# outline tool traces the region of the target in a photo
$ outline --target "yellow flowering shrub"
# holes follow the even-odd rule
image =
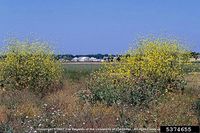
[[[0,67],[1,67],[0,74],[0,79],[6,89],[18,89],[16,90],[28,89],[38,94],[44,95],[47,92],[52,88],[57,86],[61,84],[62,76],[62,71],[61,63],[58,61],[54,59],[54,57],[53,53],[49,47],[44,43],[35,41],[36,42],[26,41],[13,40],[9,42],[7,47],[3,53],[4,57],[6,57],[1,60]]]
[[[109,63],[105,63],[101,70],[94,73],[92,75],[89,82],[88,87],[91,93],[87,98],[89,98],[91,102],[101,101],[107,104],[120,103],[125,103],[133,105],[138,105],[145,104],[165,93],[169,91],[179,90],[183,90],[185,84],[184,77],[183,79],[184,73],[183,66],[188,64],[189,58],[190,57],[189,52],[182,48],[178,42],[165,39],[147,39],[139,41],[137,47],[128,51],[125,55],[121,57],[120,61],[113,62]]]

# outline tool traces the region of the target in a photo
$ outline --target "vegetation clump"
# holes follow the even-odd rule
[[[0,61],[0,68],[1,66],[0,75],[0,79],[4,88],[7,89],[19,90],[28,89],[37,94],[43,95],[51,89],[57,87],[61,85],[62,77],[62,70],[63,72],[61,65],[58,61],[54,59],[54,57],[53,53],[50,48],[46,43],[34,41],[33,42],[29,41],[25,41],[13,40],[8,42],[8,46],[7,47],[3,52],[2,54],[4,58],[3,57]]]
[[[189,52],[180,46],[179,42],[165,39],[147,39],[139,41],[137,47],[128,51],[120,60],[119,62],[110,63],[106,63],[101,70],[93,73],[88,84],[88,88],[90,92],[89,95],[84,95],[85,98],[92,102],[100,101],[110,105],[115,103],[120,104],[120,103],[132,105],[147,105],[150,101],[158,99],[162,95],[170,91],[183,91],[185,83],[184,76],[184,71],[183,66],[187,65],[189,60],[190,55]]]

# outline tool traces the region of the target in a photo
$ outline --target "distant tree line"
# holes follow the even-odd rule
[[[99,59],[104,59],[102,58],[107,57],[112,60],[114,57],[118,57],[118,60],[120,60],[120,58],[122,55],[107,54],[93,54],[79,55],[65,54],[57,54],[59,55],[54,55],[55,58],[59,60],[59,59],[70,60],[71,60],[76,57],[91,57],[89,58],[93,57]],[[191,57],[195,58],[196,59],[200,58],[199,55],[200,57],[200,53],[198,52],[191,52]],[[0,60],[6,57],[5,56],[5,55],[0,55]],[[130,55],[128,54],[124,55],[127,57],[130,57]]]

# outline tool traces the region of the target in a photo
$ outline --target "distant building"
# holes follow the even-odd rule
[[[94,57],[89,58],[91,57],[76,57],[74,58],[70,61],[75,62],[101,62],[108,61],[107,57],[106,59],[98,59]]]
[[[88,57],[80,57],[79,56],[78,61],[83,62],[88,62],[90,58]]]
[[[98,61],[97,60],[96,58],[92,57],[89,59],[89,61],[94,62]]]
[[[59,59],[60,62],[65,63],[70,61],[66,59]]]
[[[75,62],[86,62],[90,61],[90,58],[88,57],[80,57],[78,58],[76,57],[74,58],[70,61]]]
[[[71,60],[73,62],[77,62],[78,60],[78,58],[76,57]]]

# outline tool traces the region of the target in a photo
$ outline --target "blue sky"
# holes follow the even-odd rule
[[[80,54],[111,53],[115,54],[125,52],[133,43],[136,38],[143,36],[147,36],[151,34],[173,36],[187,43],[189,48],[195,51],[200,51],[200,0],[122,0],[0,0],[0,47],[4,46],[3,41],[10,36],[21,38],[29,36],[32,34],[36,38],[48,41],[54,45],[56,52],[63,53]]]

